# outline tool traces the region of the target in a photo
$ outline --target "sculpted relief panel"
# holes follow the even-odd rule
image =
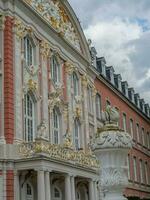
[[[60,1],[48,0],[25,0],[23,1],[30,5],[31,5],[33,9],[41,15],[52,27],[53,28],[72,45],[79,51],[81,51],[81,48],[78,36],[67,14],[62,6],[59,2]]]

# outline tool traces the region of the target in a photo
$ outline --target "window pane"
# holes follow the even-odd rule
[[[29,141],[33,141],[34,127],[34,103],[30,95],[28,93],[25,97],[24,102],[24,129],[25,133],[24,134],[25,138],[24,139],[29,142]]]

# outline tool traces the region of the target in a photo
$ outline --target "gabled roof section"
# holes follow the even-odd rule
[[[89,59],[88,45],[79,22],[69,3],[65,0],[23,0],[23,2],[24,2],[30,6],[36,12],[57,32],[69,43],[79,52]]]

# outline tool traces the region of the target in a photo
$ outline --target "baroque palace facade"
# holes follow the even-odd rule
[[[121,75],[115,74],[112,66],[108,67],[103,57],[98,58],[96,54],[96,50],[88,44],[78,20],[67,0],[0,0],[0,200],[96,200],[105,199],[107,192],[103,188],[100,179],[101,160],[93,153],[95,138],[101,133],[106,120],[113,121],[113,118],[105,116],[103,111],[112,104],[120,115],[118,123],[119,129],[111,125],[111,131],[115,130],[120,131],[129,132],[133,139],[133,148],[129,151],[126,163],[130,170],[125,170],[119,175],[115,172],[110,175],[106,173],[103,179],[106,185],[116,185],[121,183],[125,171],[128,176],[129,182],[124,191],[124,197],[131,199],[150,199],[150,109],[148,104],[135,93],[133,88],[128,88],[127,82],[121,80]],[[127,147],[129,142],[122,142],[122,139],[110,138],[104,134],[99,146],[107,147],[104,141],[110,142],[109,147]],[[119,167],[120,161],[116,161]],[[106,155],[104,151],[102,155]],[[108,156],[106,159],[112,158]]]

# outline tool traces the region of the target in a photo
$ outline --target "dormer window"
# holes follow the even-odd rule
[[[52,56],[51,61],[51,77],[54,83],[56,84],[60,83],[60,65],[56,57],[57,56]]]
[[[30,38],[26,36],[24,39],[24,57],[26,65],[29,66],[33,65],[33,45],[30,39],[28,39]]]

